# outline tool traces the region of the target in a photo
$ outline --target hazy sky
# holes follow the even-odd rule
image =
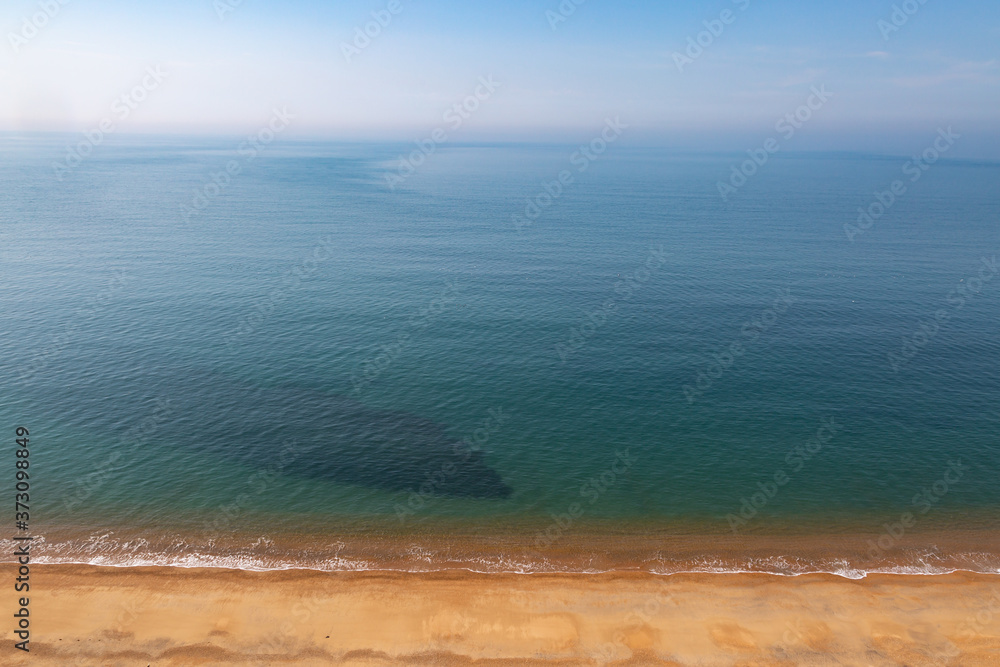
[[[807,101],[812,86],[824,86],[833,93],[796,136],[796,149],[906,151],[932,140],[937,127],[950,125],[966,137],[955,154],[1000,158],[1000,2],[992,0],[830,0],[715,0],[698,2],[565,0],[563,16],[559,0],[398,0],[400,11],[349,63],[341,47],[391,1],[225,0],[5,0],[0,11],[0,130],[84,130],[114,115],[111,103],[141,83],[147,67],[158,65],[167,76],[116,128],[121,132],[239,133],[262,126],[277,105],[296,114],[288,135],[357,139],[417,139],[444,125],[444,112],[476,90],[478,77],[492,77],[501,86],[473,112],[454,136],[467,140],[571,140],[599,129],[609,115],[631,124],[630,139],[687,148],[727,149],[775,135],[775,122]],[[717,23],[709,45],[680,72],[674,55],[727,9],[729,24]],[[917,8],[891,33],[893,5]],[[36,35],[23,22],[37,14],[46,19]],[[39,14],[47,3],[52,19]]]

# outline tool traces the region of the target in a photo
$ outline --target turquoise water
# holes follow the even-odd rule
[[[60,182],[50,165],[65,154],[66,136],[6,136],[2,145],[2,298],[6,324],[0,337],[0,424],[32,431],[32,512],[35,529],[149,535],[170,529],[187,538],[271,539],[283,532],[366,535],[524,530],[535,536],[558,516],[573,515],[573,530],[644,532],[683,524],[709,535],[852,532],[878,536],[883,523],[913,511],[922,530],[995,529],[1000,503],[1000,281],[991,265],[1000,248],[1000,164],[941,160],[853,242],[843,229],[897,177],[908,158],[849,155],[779,155],[725,202],[716,190],[740,156],[678,154],[615,145],[581,174],[570,160],[574,146],[455,146],[437,153],[393,191],[384,182],[405,145],[276,143],[252,159],[237,154],[238,139],[129,138],[101,146]],[[513,222],[563,169],[575,177],[529,226]],[[241,169],[219,188],[209,184],[231,159]]]

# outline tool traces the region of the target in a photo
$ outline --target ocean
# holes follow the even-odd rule
[[[556,570],[835,572],[1000,572],[1000,287],[996,259],[1000,246],[1000,163],[853,154],[778,154],[727,189],[747,154],[691,154],[616,143],[588,158],[572,145],[451,145],[398,166],[413,144],[280,141],[247,149],[241,138],[116,137],[67,162],[68,134],[0,136],[0,272],[5,325],[0,333],[0,424],[7,432],[12,472],[15,427],[31,431],[31,520],[41,562],[198,565],[242,568]]]

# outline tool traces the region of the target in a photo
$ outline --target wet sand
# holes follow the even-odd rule
[[[942,530],[912,533],[890,540],[873,521],[867,531],[853,530],[826,534],[775,533],[739,535],[704,532],[705,523],[638,525],[634,523],[572,525],[563,532],[553,524],[476,526],[467,522],[439,525],[437,530],[401,530],[399,524],[372,521],[351,530],[342,525],[315,525],[304,531],[301,519],[289,517],[286,523],[299,529],[291,532],[270,526],[216,535],[182,527],[129,530],[116,527],[45,527],[31,546],[33,561],[48,564],[86,563],[107,566],[156,566],[209,567],[248,570],[300,569],[334,571],[385,570],[407,572],[462,570],[487,573],[587,573],[636,570],[657,574],[700,572],[748,572],[787,575],[825,572],[854,578],[865,573],[902,574],[944,574],[954,571],[1000,573],[1000,524],[973,530]],[[539,539],[546,531],[556,537]]]
[[[277,571],[267,572],[156,567],[113,568],[76,565],[32,565],[30,595],[31,655],[20,654],[8,638],[1,664],[80,665],[710,665],[750,667],[768,665],[929,665],[1000,666],[1000,576],[963,573],[933,576],[872,575],[859,581],[821,574],[787,577],[758,574],[681,574],[665,577],[642,573],[586,574],[511,574]],[[2,576],[14,581],[14,565],[2,564]],[[17,600],[11,590],[7,607],[12,610]]]

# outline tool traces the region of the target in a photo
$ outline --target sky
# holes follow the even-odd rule
[[[969,138],[956,148],[956,156],[1000,159],[1000,2],[990,0],[864,0],[711,0],[691,2],[584,0],[283,0],[5,0],[0,13],[0,131],[85,131],[110,118],[120,133],[234,134],[264,126],[277,107],[295,115],[287,136],[344,140],[419,140],[441,126],[463,141],[573,141],[598,131],[610,117],[629,125],[629,141],[692,150],[728,150],[737,145],[754,146],[777,134],[776,123],[790,113],[810,116],[796,133],[794,149],[905,153],[932,142],[938,128],[949,127]],[[143,83],[152,84],[129,99],[128,117],[113,103]],[[466,103],[459,127],[448,109]],[[355,37],[368,24],[375,36],[366,42]],[[814,88],[830,93],[822,103],[811,97]],[[163,74],[155,81],[145,73],[152,67]],[[386,24],[375,29],[373,11]],[[703,47],[687,49],[700,35]],[[483,89],[480,78],[496,83]]]

